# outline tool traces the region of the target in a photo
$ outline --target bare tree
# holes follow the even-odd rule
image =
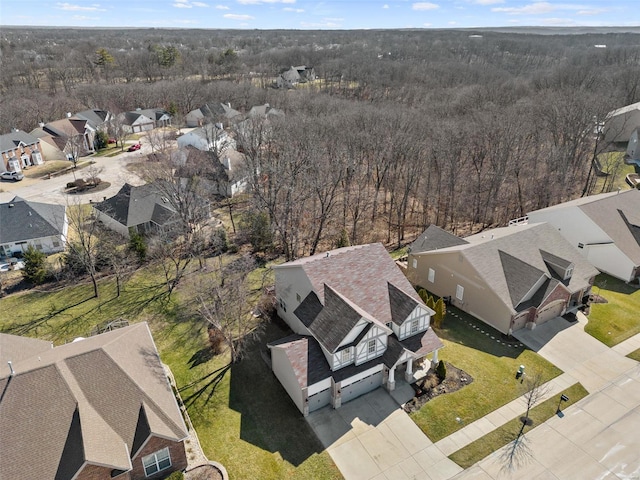
[[[244,256],[223,267],[221,261],[219,266],[208,280],[202,292],[198,295],[199,303],[199,314],[208,324],[214,338],[219,338],[230,354],[230,364],[236,363],[241,360],[245,352],[246,345],[249,340],[259,334],[262,324],[261,320],[253,315],[251,306],[249,302],[249,289],[247,283],[247,277],[254,267],[253,259],[249,256]]]
[[[536,371],[533,375],[524,377],[523,382],[526,387],[526,391],[522,397],[525,401],[526,405],[526,411],[524,415],[520,417],[521,426],[515,437],[503,450],[501,456],[501,460],[503,464],[503,469],[509,471],[516,469],[527,463],[532,458],[532,452],[528,444],[528,440],[525,436],[525,428],[533,425],[533,421],[529,416],[530,411],[549,391],[549,386],[545,384],[542,375]]]

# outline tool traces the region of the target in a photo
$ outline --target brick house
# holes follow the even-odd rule
[[[4,478],[104,480],[130,480],[164,478],[169,472],[186,469],[187,461],[183,441],[189,435],[146,322],[134,325],[55,347],[46,341],[4,334],[0,334],[0,442],[2,449],[0,469]]]
[[[450,298],[452,304],[506,334],[525,327],[530,329],[556,317],[575,311],[583,305],[583,299],[589,294],[598,271],[550,224],[539,223],[491,229],[462,239],[433,225],[412,243],[408,256],[407,276],[411,282],[422,287],[436,295]]]
[[[2,156],[2,163],[0,169],[8,171],[14,171],[19,172],[24,168],[33,165],[39,165],[43,163],[42,150],[40,144],[40,139],[23,131],[17,130],[7,134],[0,135],[0,152]]]

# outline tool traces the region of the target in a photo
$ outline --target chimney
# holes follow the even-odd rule
[[[12,377],[15,376],[15,371],[12,364],[12,361],[8,360],[10,361],[7,362],[11,373],[10,374]]]

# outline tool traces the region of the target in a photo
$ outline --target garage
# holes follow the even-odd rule
[[[382,371],[379,371],[362,379],[341,388],[341,393],[342,403],[345,403],[359,396],[369,392],[379,387],[382,383],[382,377],[383,379]]]
[[[554,302],[553,302],[539,310],[536,322],[537,325],[540,325],[548,321],[561,315],[563,311],[565,303],[565,300],[559,300]]]
[[[312,412],[329,404],[331,400],[331,388],[326,389],[318,392],[308,397],[308,402],[309,412]]]
[[[525,327],[529,313],[528,309],[527,311],[521,313],[514,317],[513,322],[512,331],[516,331]]]

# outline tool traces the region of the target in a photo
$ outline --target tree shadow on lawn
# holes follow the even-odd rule
[[[229,407],[241,413],[241,423],[240,438],[267,451],[280,454],[284,460],[297,467],[314,454],[321,453],[325,449],[311,428],[263,359],[261,351],[269,341],[284,337],[288,332],[270,322],[261,337],[253,341],[242,361],[232,366],[229,400]]]
[[[505,335],[495,329],[472,316],[452,306],[449,306],[441,328],[434,328],[434,330],[439,337],[461,345],[481,351],[497,357],[502,357],[517,358],[526,348],[516,338]]]
[[[638,292],[638,288],[634,287],[623,281],[603,273],[601,273],[596,278],[591,292],[606,298],[606,291],[610,291],[625,295],[631,295]],[[604,292],[600,292],[601,288],[605,290]]]

